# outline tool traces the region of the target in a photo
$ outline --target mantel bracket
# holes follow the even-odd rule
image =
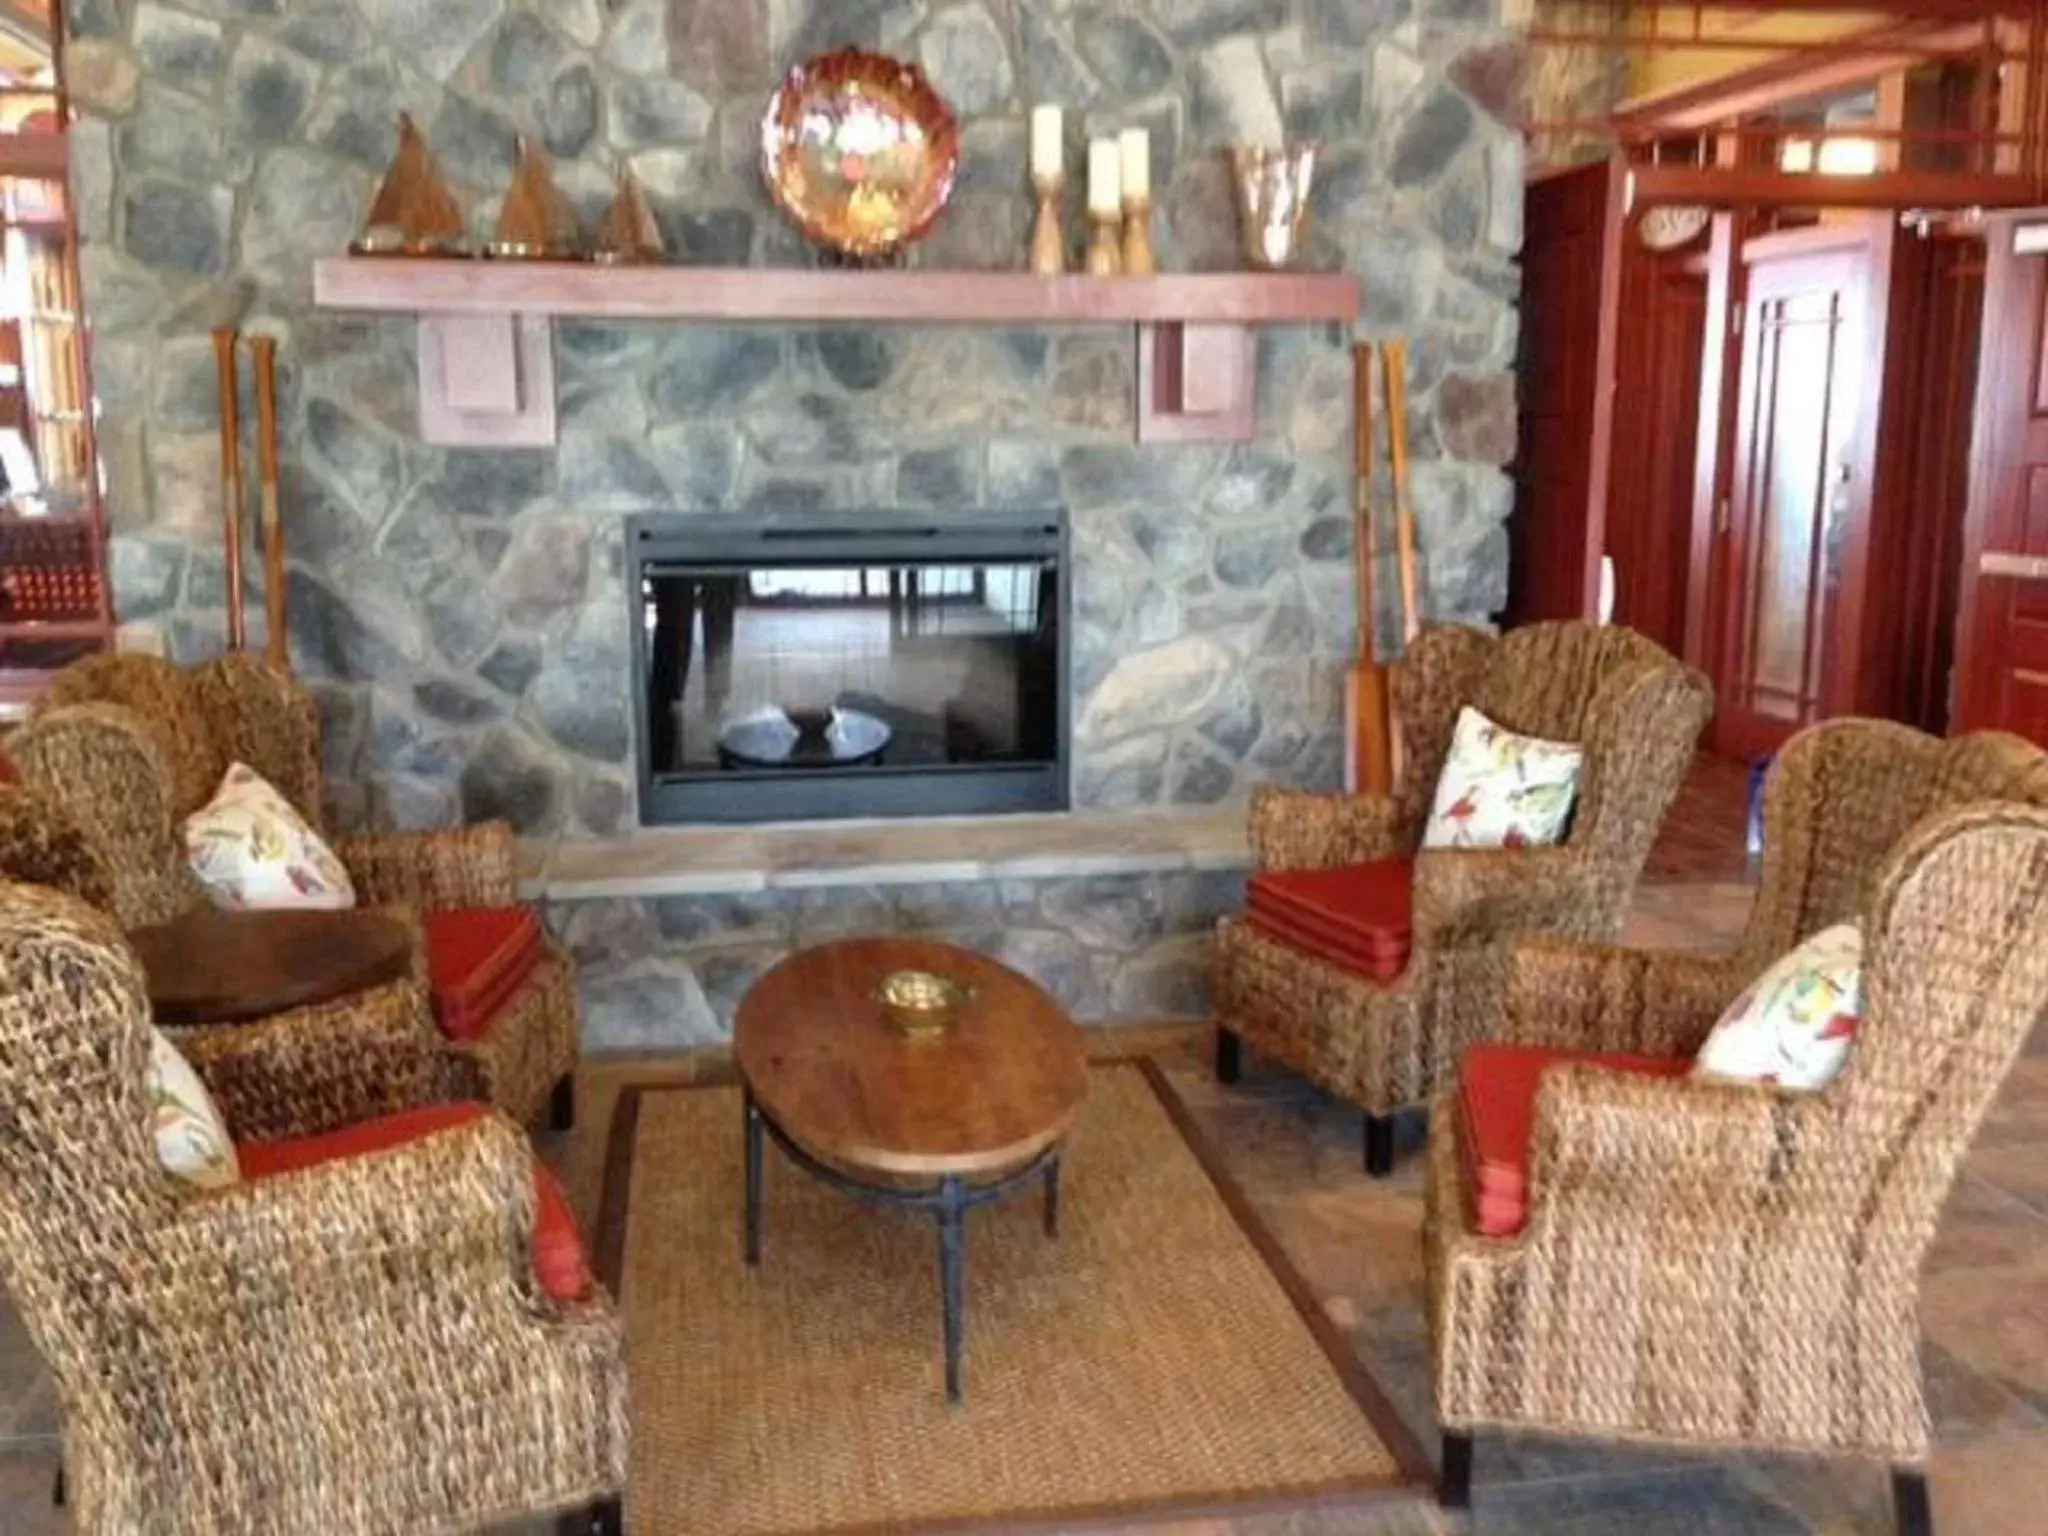
[[[556,441],[556,403],[551,318],[531,315],[422,313],[418,319],[419,424],[422,441],[441,446],[476,447],[552,447]]]

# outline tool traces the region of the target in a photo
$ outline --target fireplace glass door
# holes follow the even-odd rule
[[[644,684],[640,726],[648,819],[725,821],[1050,808],[1065,805],[1064,589],[1058,527],[737,529],[678,519],[639,530],[638,632]]]

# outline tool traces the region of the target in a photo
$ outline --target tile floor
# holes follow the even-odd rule
[[[1922,1288],[1923,1356],[1938,1439],[1932,1473],[1937,1529],[1945,1536],[2019,1536],[2048,1530],[2048,1029],[2042,1027],[2012,1074],[1950,1199]],[[1230,1090],[1210,1081],[1198,1031],[1118,1030],[1110,1048],[1147,1050],[1164,1061],[1203,1129],[1411,1426],[1433,1445],[1420,1291],[1420,1169],[1412,1155],[1383,1183],[1362,1176],[1356,1115],[1281,1072],[1255,1069]],[[1892,1530],[1887,1481],[1881,1468],[1758,1457],[1699,1458],[1523,1437],[1483,1437],[1478,1448],[1474,1512],[1446,1518],[1427,1503],[1145,1528],[1172,1536],[1404,1536],[1468,1531],[1505,1536],[1773,1536],[1777,1533],[1873,1536]],[[1630,937],[1647,943],[1715,944],[1738,932],[1745,907],[1739,813],[1728,806],[1742,773],[1718,764],[1691,785],[1652,863]],[[0,1307],[0,1533],[51,1536],[68,1528],[47,1500],[57,1452],[54,1394],[20,1325]],[[693,1064],[596,1064],[583,1075],[579,1129],[542,1142],[583,1212],[594,1213],[610,1105],[622,1080],[690,1072]],[[1420,1123],[1407,1123],[1404,1146],[1420,1138]]]

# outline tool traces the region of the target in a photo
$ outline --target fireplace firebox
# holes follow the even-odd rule
[[[1068,802],[1068,576],[1064,519],[1056,513],[932,517],[877,513],[791,520],[665,516],[636,518],[628,528],[641,817],[647,823],[736,822],[1066,809]]]

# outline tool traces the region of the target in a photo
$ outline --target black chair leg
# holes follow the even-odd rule
[[[1242,1046],[1240,1038],[1232,1031],[1218,1027],[1216,1032],[1215,1053],[1215,1074],[1218,1082],[1225,1085],[1233,1085],[1240,1081],[1242,1073]]]
[[[566,1074],[558,1080],[551,1092],[548,1113],[548,1121],[550,1129],[558,1132],[573,1129],[576,1117],[575,1082],[573,1074]]]
[[[51,1497],[52,1505],[62,1509],[67,1503],[68,1492],[65,1469],[60,1462],[54,1476]]]
[[[558,1536],[624,1536],[622,1500],[615,1495],[563,1513],[557,1520]]]
[[[1897,1536],[1932,1536],[1933,1526],[1930,1499],[1924,1470],[1919,1468],[1895,1468],[1892,1474]]]
[[[1446,1431],[1442,1437],[1442,1457],[1438,1493],[1439,1506],[1449,1509],[1464,1509],[1470,1506],[1473,1445],[1471,1434]]]
[[[1391,1173],[1394,1161],[1395,1120],[1392,1116],[1367,1113],[1364,1122],[1364,1163],[1367,1174],[1374,1178],[1384,1178]]]

